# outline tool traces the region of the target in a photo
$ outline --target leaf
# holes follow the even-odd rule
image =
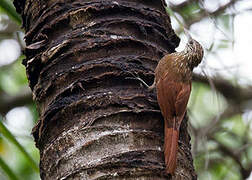
[[[200,14],[198,13],[200,9],[199,4],[196,2],[192,2],[194,3],[191,3],[186,6],[180,10],[180,14],[186,19],[184,20],[190,20],[188,19],[194,18]]]
[[[0,158],[0,166],[5,173],[9,178],[11,180],[18,180],[17,176],[15,174],[6,163],[5,163],[1,157]]]
[[[231,16],[229,15],[223,15],[219,16],[219,22],[222,24],[226,31],[229,30],[230,30],[231,26]]]
[[[10,0],[0,0],[0,9],[1,9],[12,19],[19,25],[21,25],[21,23],[22,21],[20,16],[16,11],[14,7],[14,6]]]
[[[10,142],[14,144],[25,157],[29,162],[32,168],[37,172],[39,172],[39,170],[38,166],[35,162],[31,157],[20,144],[11,133],[5,126],[1,120],[0,121],[0,133],[7,138]]]

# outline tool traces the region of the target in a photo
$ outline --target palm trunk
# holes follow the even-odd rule
[[[36,145],[40,151],[40,161],[41,178],[46,180],[55,179],[152,179],[156,180],[169,178],[165,173],[163,150],[163,118],[158,107],[155,93],[151,93],[141,86],[138,81],[125,78],[133,76],[128,72],[136,73],[150,84],[153,82],[153,72],[159,60],[165,54],[173,52],[179,43],[179,39],[172,30],[169,17],[166,13],[163,2],[159,0],[98,0],[92,1],[84,0],[66,1],[58,0],[51,1],[35,0],[16,0],[14,3],[18,12],[22,14],[24,28],[26,32],[26,39],[27,47],[25,53],[27,57],[24,63],[26,67],[30,86],[40,114],[40,119],[34,130]],[[181,128],[177,168],[174,178],[179,179],[195,179],[196,175],[193,168],[190,150],[190,139],[186,127],[186,120]]]

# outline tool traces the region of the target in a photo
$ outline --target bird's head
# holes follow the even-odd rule
[[[189,65],[190,65],[192,69],[200,64],[201,60],[202,61],[204,53],[203,47],[200,44],[200,43],[195,40],[194,40],[190,35],[184,51],[187,57]]]

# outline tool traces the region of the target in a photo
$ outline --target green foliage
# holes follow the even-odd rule
[[[2,160],[1,156],[0,158],[0,166],[2,169],[6,174],[9,178],[11,180],[18,180],[18,179],[16,175],[11,169],[4,161],[5,160]],[[0,176],[0,178],[4,178],[2,177]]]
[[[195,18],[198,16],[198,12],[200,11],[199,7],[200,8],[198,3],[197,2],[193,2],[191,3],[187,6],[186,6],[179,10],[179,13],[185,20],[186,21],[190,19]]]
[[[1,146],[0,156],[1,160],[0,162],[0,166],[7,176],[11,179],[15,179],[32,180],[39,179],[39,170],[38,166],[39,154],[38,150],[34,148],[34,144],[31,140],[27,140],[23,139],[23,141],[25,140],[25,148],[21,145],[9,130],[4,125],[2,119],[0,122],[0,133],[1,141],[0,148]],[[33,158],[35,158],[37,162],[35,162]]]
[[[19,14],[17,14],[16,10],[13,5],[11,0],[0,0],[0,10],[2,10],[4,12],[11,18],[19,25],[21,25],[21,18]]]
[[[39,117],[38,110],[37,112],[36,105],[35,104],[31,104],[27,106],[29,109],[32,115],[35,122],[36,123]]]
[[[12,64],[11,65],[4,68],[0,69],[0,86],[6,93],[11,94],[16,94],[23,86],[27,86],[28,82],[25,71],[25,68],[21,63],[24,58],[24,55],[21,55],[17,61],[16,61]]]
[[[189,104],[190,112],[189,114],[194,136],[193,137],[192,144],[197,143],[194,150],[196,155],[194,159],[194,163],[200,179],[212,179],[216,180],[229,179],[237,180],[242,179],[240,172],[240,168],[235,159],[237,158],[241,160],[244,167],[251,166],[252,159],[251,152],[252,148],[251,139],[251,132],[249,122],[246,122],[240,114],[235,114],[227,118],[219,119],[216,122],[216,114],[219,114],[225,110],[228,106],[228,104],[224,97],[214,91],[209,87],[200,83],[193,83],[193,92],[191,96]],[[228,154],[228,150],[232,152],[232,154]],[[233,157],[233,153],[236,157]]]
[[[214,91],[208,86],[204,84],[200,83],[193,83],[192,89],[192,93],[190,97],[189,104],[189,109],[193,120],[191,123],[197,128],[202,127],[208,125],[210,120],[211,120],[215,117],[217,113],[219,113],[223,111],[227,105],[227,103],[225,99],[218,93]]]
[[[7,128],[5,127],[2,121],[0,121],[0,132],[4,137],[8,139],[8,141],[12,143],[24,156],[26,160],[27,160],[30,165],[30,167],[34,169],[37,172],[39,172],[39,170],[38,166],[26,151],[20,144]]]

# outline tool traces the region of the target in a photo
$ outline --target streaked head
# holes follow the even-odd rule
[[[197,41],[190,37],[189,38],[189,39],[187,43],[184,51],[186,55],[187,57],[188,55],[188,61],[190,62],[188,62],[191,67],[192,68],[196,67],[201,62],[203,58],[204,52],[203,48]]]

